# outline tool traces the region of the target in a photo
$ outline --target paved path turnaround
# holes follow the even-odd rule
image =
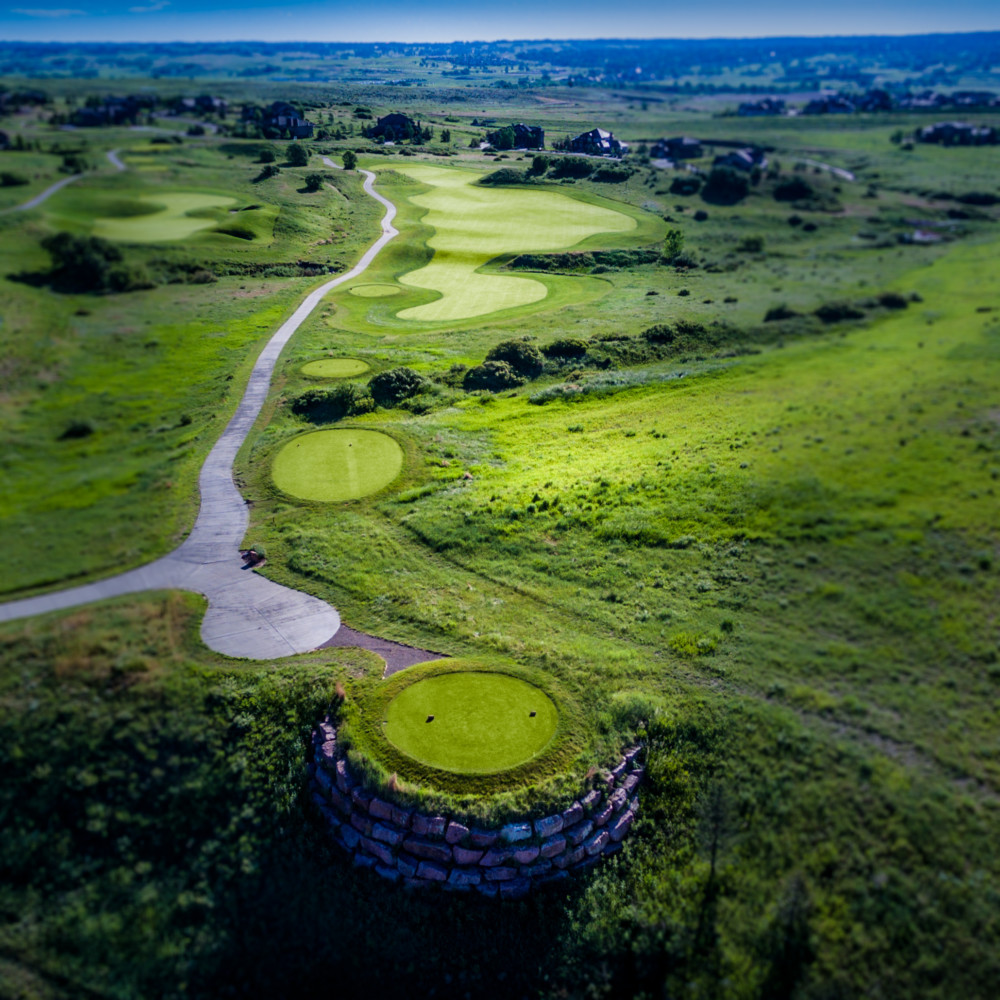
[[[199,476],[200,510],[190,536],[170,554],[144,566],[94,583],[0,605],[0,621],[7,621],[146,590],[181,589],[203,594],[210,603],[201,628],[202,639],[210,648],[230,656],[266,660],[315,649],[337,632],[341,621],[335,608],[315,597],[279,585],[242,566],[239,550],[249,523],[248,508],[233,479],[233,465],[238,452],[254,424],[266,400],[275,365],[288,340],[331,290],[363,273],[386,244],[399,233],[392,225],[397,208],[373,189],[375,174],[364,170],[364,190],[386,208],[380,237],[365,253],[354,268],[312,291],[266,344],[253,369],[243,397],[233,417],[207,457]],[[325,157],[326,166],[337,168],[337,164]]]

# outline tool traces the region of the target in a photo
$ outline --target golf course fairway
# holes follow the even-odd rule
[[[94,220],[93,229],[94,235],[111,240],[135,243],[150,243],[183,239],[203,230],[218,226],[217,218],[191,216],[191,212],[224,207],[235,203],[235,199],[226,196],[201,194],[186,192],[175,192],[140,196],[137,200],[148,205],[150,210],[147,214],[131,214],[127,216],[98,218]]]
[[[413,204],[428,210],[421,222],[436,231],[427,244],[435,253],[430,263],[403,276],[403,283],[442,294],[438,300],[402,310],[398,318],[432,322],[457,321],[535,302],[547,296],[546,285],[530,278],[477,273],[479,268],[500,254],[564,250],[597,233],[624,233],[637,227],[632,217],[549,190],[483,187],[474,184],[480,174],[420,164],[394,168],[433,189],[429,192],[410,197]]]
[[[302,373],[314,377],[337,378],[353,377],[369,371],[369,365],[360,359],[344,358],[326,358],[309,362],[302,366]]]
[[[273,462],[272,474],[275,485],[285,493],[305,500],[324,501],[346,501],[360,498],[376,492],[391,483],[401,472],[404,455],[399,444],[390,436],[379,431],[344,428],[317,431],[302,435],[288,442],[278,453]]]
[[[462,671],[425,678],[404,688],[388,705],[384,733],[389,741],[407,755],[429,766],[463,774],[489,774],[508,770],[537,756],[551,740],[556,731],[558,714],[555,704],[543,691],[528,682],[504,673]]]

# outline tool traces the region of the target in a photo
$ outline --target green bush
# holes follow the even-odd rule
[[[812,186],[806,181],[799,177],[794,177],[776,184],[772,196],[779,201],[798,201],[807,200],[813,197],[815,192]]]
[[[49,277],[55,289],[66,292],[121,292],[151,287],[153,283],[141,265],[129,265],[124,262],[121,250],[113,244],[99,237],[78,235],[62,232],[44,238],[40,245],[51,255],[52,265]]]
[[[841,302],[823,304],[813,312],[824,323],[831,323],[862,319],[865,315],[864,311],[849,303]]]
[[[354,151],[348,149],[343,152],[342,159],[345,170],[352,170],[356,169],[357,163],[357,157]]]
[[[552,178],[584,178],[590,176],[594,169],[593,161],[577,157],[566,157],[556,160],[551,166],[549,172]]]
[[[698,175],[692,174],[685,174],[687,175],[677,176],[672,181],[669,190],[671,194],[686,196],[696,195],[702,187],[702,180]]]
[[[764,319],[764,323],[771,322],[781,321],[799,317],[801,314],[784,304],[779,305],[771,308],[766,312]]]
[[[735,248],[737,252],[755,253],[759,253],[764,250],[765,242],[764,237],[757,235],[745,237],[737,243]]]
[[[366,388],[356,383],[347,383],[338,386],[307,389],[292,400],[290,405],[292,412],[307,419],[313,423],[325,423],[337,421],[347,416],[357,415],[369,412],[374,409],[375,403]]]
[[[21,175],[13,172],[3,171],[0,174],[0,186],[4,187],[21,186],[29,184],[29,180]]]
[[[429,384],[426,379],[408,367],[399,367],[375,374],[368,382],[368,390],[377,405],[390,407],[403,400],[419,394]]]
[[[523,385],[526,379],[521,376],[505,361],[489,361],[468,370],[465,374],[463,381],[463,387],[468,391],[484,390],[494,392]]]
[[[545,357],[556,358],[576,358],[584,356],[588,349],[587,343],[581,339],[575,338],[562,338],[540,348]]]
[[[263,164],[276,162],[276,155],[273,148],[265,147],[260,150],[258,161]]]
[[[292,166],[297,167],[303,167],[308,165],[309,157],[309,152],[307,148],[298,142],[291,142],[287,148],[286,154],[288,163]]]
[[[504,341],[498,344],[490,350],[486,356],[486,361],[506,362],[513,371],[527,379],[532,379],[538,377],[544,369],[544,359],[539,349],[525,339]]]
[[[483,185],[495,186],[510,185],[529,183],[529,179],[523,171],[508,167],[504,167],[492,172],[480,179],[479,183]]]
[[[701,195],[705,201],[717,204],[734,204],[749,195],[749,177],[741,171],[730,167],[719,166],[712,169],[702,190]]]
[[[311,173],[305,176],[305,187],[308,192],[315,192],[320,190],[325,180],[324,174],[319,173]]]

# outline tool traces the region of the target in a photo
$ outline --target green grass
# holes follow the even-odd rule
[[[302,366],[301,370],[303,374],[314,377],[331,378],[342,378],[351,377],[363,374],[369,370],[369,366],[366,362],[350,358],[325,358],[309,362]]]
[[[478,269],[493,258],[506,253],[553,250],[571,247],[587,238],[603,232],[624,233],[637,227],[632,217],[604,208],[585,204],[555,192],[517,189],[500,191],[473,185],[479,175],[423,165],[398,167],[398,171],[432,188],[429,193],[411,196],[412,203],[427,210],[422,222],[436,232],[427,242],[435,253],[430,263],[401,277],[404,283],[441,294],[434,302],[402,310],[398,315],[403,319],[444,322],[467,319],[537,302],[548,294],[545,285],[531,279],[481,274]]]
[[[555,733],[558,718],[556,708],[546,694],[526,681],[507,675],[482,673],[474,671],[437,675],[406,687],[390,702],[386,714],[385,737],[399,749],[429,766],[452,772],[490,774],[506,770],[523,763],[541,752]]]
[[[301,499],[330,502],[352,500],[367,496],[388,486],[401,472],[403,464],[403,451],[393,437],[377,431],[352,428],[317,431],[292,439],[275,456],[272,473],[275,484],[282,492]]]
[[[399,294],[401,290],[398,286],[386,284],[362,284],[352,286],[349,290],[351,294],[363,298],[380,298],[393,296]]]
[[[136,243],[148,243],[183,239],[216,224],[213,218],[195,217],[192,213],[235,204],[234,198],[186,192],[162,192],[152,196],[143,196],[142,201],[150,207],[149,213],[136,216],[95,218],[93,228],[94,235],[113,240]]]

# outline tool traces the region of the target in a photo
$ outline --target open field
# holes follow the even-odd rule
[[[396,206],[399,235],[358,282],[338,288],[299,330],[279,360],[269,399],[235,469],[269,578],[333,602],[348,626],[449,657],[384,678],[381,659],[360,649],[325,649],[262,667],[212,654],[196,638],[204,602],[185,594],[152,594],[0,627],[0,817],[0,997],[311,995],[422,997],[573,998],[993,1000],[998,969],[1000,608],[1000,304],[996,196],[998,146],[950,149],[891,141],[929,120],[918,113],[743,120],[719,115],[739,98],[644,87],[483,86],[510,77],[495,66],[444,78],[459,67],[389,51],[377,59],[349,55],[323,70],[357,82],[220,80],[231,101],[297,99],[331,133],[312,148],[333,158],[352,148]],[[27,594],[134,565],[171,548],[193,522],[199,464],[232,412],[261,343],[320,280],[350,267],[378,232],[378,212],[353,173],[326,170],[319,191],[283,159],[284,144],[209,134],[155,144],[126,128],[61,131],[44,117],[109,83],[53,81],[54,106],[13,116],[2,127],[46,149],[72,139],[96,168],[34,212],[0,215],[4,597]],[[430,810],[457,802],[473,821],[502,820],[530,804],[562,809],[579,791],[579,779],[639,739],[648,749],[641,818],[621,856],[584,877],[519,903],[410,894],[342,864],[311,812],[304,760],[311,726],[330,710],[382,789],[399,784]],[[536,680],[558,711],[555,738],[511,772],[455,774],[428,792],[434,750],[417,744],[462,703],[492,756],[528,713],[501,727],[475,691],[423,702],[453,664]],[[88,235],[99,217],[137,226],[153,216],[126,214],[180,192],[235,200],[185,221],[212,224],[182,240],[115,244],[154,287],[98,294],[54,290],[42,238],[61,230]],[[548,141],[600,124],[633,144],[632,171],[616,179],[536,177],[531,186],[479,187],[467,182],[499,168],[528,169],[531,153],[482,154],[483,119],[543,123]],[[683,173],[655,168],[638,151],[643,139],[678,134],[767,144],[771,167],[733,203],[671,189]],[[538,364],[503,391],[465,390],[467,372],[510,340]],[[382,148],[359,136],[362,123],[403,106],[435,128],[431,143]],[[0,190],[0,206],[25,200],[59,178],[59,154],[33,148],[0,156],[31,183]],[[463,313],[468,279],[539,287],[542,298]],[[413,394],[374,406],[368,380],[404,365],[419,375]],[[342,393],[361,405],[339,419],[313,419],[294,405],[307,392]],[[438,288],[410,283],[447,253],[460,255],[465,277]],[[399,745],[415,740],[406,756],[382,735],[380,722],[412,700]],[[659,258],[667,230],[680,231],[686,259],[674,267]],[[776,76],[764,66],[718,70],[726,84]],[[780,198],[780,185],[798,178],[810,191],[797,204]],[[853,183],[800,163],[807,158],[853,171]],[[261,179],[264,146],[274,146],[280,173]],[[116,147],[131,169],[114,175],[103,154]],[[160,93],[182,88],[178,80],[135,81]],[[410,71],[424,86],[376,83]]]
[[[399,749],[431,767],[462,773],[489,773],[507,770],[533,757],[543,749],[556,731],[557,712],[552,702],[542,691],[511,675],[458,672],[433,676],[405,688],[389,703],[384,727],[385,737]]]

